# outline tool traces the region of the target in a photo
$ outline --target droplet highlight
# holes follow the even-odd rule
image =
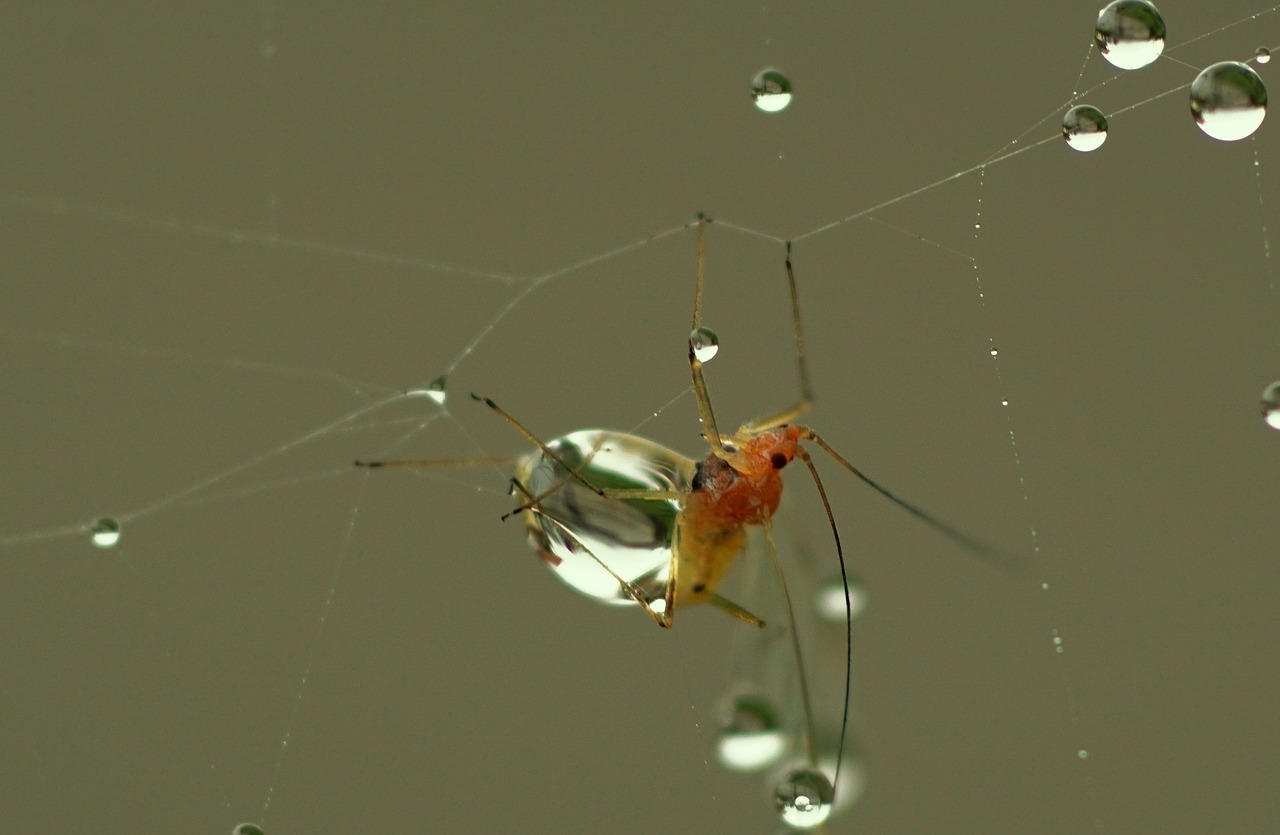
[[[819,770],[805,767],[789,771],[776,785],[774,797],[777,810],[783,822],[794,828],[807,829],[819,826],[830,816],[834,792],[830,780]]]
[[[1102,146],[1107,139],[1108,131],[1108,124],[1104,114],[1097,108],[1090,105],[1078,105],[1069,109],[1062,119],[1062,136],[1070,148],[1082,152],[1090,152]]]
[[[715,357],[719,349],[718,338],[714,331],[707,327],[701,326],[692,331],[689,338],[690,347],[696,359],[704,363]]]
[[[425,397],[433,401],[436,405],[443,406],[447,398],[447,379],[445,375],[441,375],[423,388],[417,388],[409,389],[404,392],[405,396],[421,397]]]
[[[1266,64],[1270,61],[1271,55],[1270,50],[1265,47],[1259,47],[1255,53],[1255,62],[1259,64]]]
[[[120,541],[120,526],[115,520],[108,518],[101,518],[90,529],[92,542],[96,547],[104,549],[112,548]]]
[[[1228,61],[1214,64],[1202,70],[1191,85],[1190,106],[1192,115],[1200,129],[1210,137],[1224,141],[1235,141],[1252,135],[1262,123],[1266,115],[1267,93],[1260,76],[1249,66],[1239,62]]]
[[[1153,63],[1163,51],[1166,34],[1165,23],[1153,4],[1144,0],[1116,0],[1100,10],[1095,29],[1095,43],[1106,60],[1119,69],[1138,69]]]
[[[1274,430],[1280,431],[1280,380],[1271,384],[1263,391],[1261,400],[1262,414],[1267,425]]]
[[[814,594],[814,609],[819,618],[827,622],[844,624],[847,615],[856,618],[865,610],[869,602],[869,595],[863,582],[854,576],[848,579],[848,610],[846,610],[846,596],[844,586],[840,579],[836,578],[820,586]]]
[[[717,758],[726,769],[742,772],[758,771],[776,762],[786,750],[787,739],[780,723],[776,706],[763,695],[755,693],[739,693],[731,698],[722,708],[716,743]]]
[[[758,110],[769,113],[775,113],[783,111],[791,104],[793,96],[791,81],[779,70],[771,66],[759,71],[752,79],[751,87],[753,99]]]

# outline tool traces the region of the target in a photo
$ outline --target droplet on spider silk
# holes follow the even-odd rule
[[[689,338],[690,346],[695,357],[701,362],[705,363],[715,357],[719,349],[718,337],[713,330],[704,326],[700,326],[692,331]]]
[[[265,835],[264,830],[256,824],[252,823],[240,823],[232,831],[232,835]]]
[[[1072,149],[1083,152],[1090,152],[1102,146],[1108,136],[1108,123],[1103,113],[1097,108],[1090,105],[1078,105],[1069,109],[1062,119],[1062,134],[1066,142]]]
[[[775,763],[786,750],[787,739],[779,721],[778,712],[772,701],[759,693],[743,692],[732,696],[722,707],[716,742],[717,757],[726,769],[743,772],[757,771]]]
[[[1262,123],[1266,115],[1267,93],[1261,78],[1253,69],[1243,63],[1228,61],[1214,64],[1202,70],[1191,85],[1190,107],[1192,115],[1200,129],[1210,137],[1225,141],[1235,141],[1249,136],[1255,132]]]
[[[1095,29],[1095,43],[1106,60],[1118,69],[1137,69],[1147,66],[1156,60],[1163,51],[1166,33],[1164,21],[1153,4],[1144,0],[1116,0],[1100,10]]]
[[[92,543],[99,548],[106,549],[114,547],[120,540],[120,526],[115,520],[108,518],[101,518],[90,529]]]
[[[1280,431],[1280,380],[1268,386],[1263,392],[1261,402],[1263,419],[1270,428]]]
[[[840,579],[836,578],[820,586],[814,594],[814,606],[816,614],[824,621],[844,624],[847,615],[856,618],[866,607],[869,601],[865,585],[857,577],[848,577],[848,608],[846,608],[846,597],[844,585]]]
[[[754,77],[751,84],[752,94],[756,107],[762,112],[775,113],[785,110],[791,103],[793,97],[791,81],[779,70],[771,66],[759,71]]]
[[[409,396],[422,396],[428,398],[438,405],[443,406],[447,398],[447,389],[446,391],[447,380],[446,376],[442,375],[434,380],[425,388],[418,388],[406,390],[405,394]]]
[[[1270,50],[1266,47],[1259,47],[1255,52],[1255,62],[1259,64],[1266,64],[1270,61],[1271,55]]]
[[[830,816],[834,793],[832,784],[821,770],[804,767],[788,771],[776,785],[774,795],[776,808],[783,822],[794,828],[809,829],[821,824]]]

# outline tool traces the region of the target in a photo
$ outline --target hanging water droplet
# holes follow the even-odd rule
[[[691,332],[689,339],[691,349],[694,355],[699,361],[704,363],[710,361],[717,353],[719,349],[718,337],[709,327],[700,326]]]
[[[1104,114],[1097,108],[1090,105],[1077,105],[1069,110],[1064,116],[1062,122],[1062,135],[1069,146],[1075,150],[1083,152],[1093,151],[1102,146],[1107,137],[1108,125]]]
[[[791,81],[779,70],[772,67],[766,67],[758,72],[752,80],[751,86],[752,94],[756,107],[763,112],[776,113],[786,109],[791,103],[793,97]]]
[[[785,752],[787,739],[781,727],[775,705],[761,694],[748,692],[735,695],[723,705],[716,742],[717,758],[726,769],[743,772],[757,771],[774,763]]]
[[[1095,43],[1108,62],[1119,69],[1136,69],[1147,66],[1156,60],[1163,50],[1166,31],[1163,19],[1153,4],[1144,0],[1115,0],[1100,11],[1095,28]]]
[[[443,406],[447,398],[447,379],[444,374],[434,380],[424,388],[418,388],[408,389],[403,393],[407,396],[420,397],[425,397],[431,400],[438,405]]]
[[[1268,386],[1262,394],[1262,414],[1267,425],[1272,428],[1280,431],[1280,380]]]
[[[232,835],[264,835],[264,830],[259,826],[253,823],[241,823],[232,830]]]
[[[1259,47],[1255,53],[1255,61],[1259,64],[1264,64],[1268,63],[1271,57],[1271,54],[1269,49],[1265,47]]]
[[[777,784],[774,793],[776,807],[782,820],[791,827],[805,829],[816,827],[829,818],[834,791],[830,782],[820,770],[803,767],[789,771]]]
[[[989,353],[994,358],[998,357],[998,349],[992,348]]]
[[[1235,141],[1254,134],[1266,116],[1267,94],[1261,78],[1251,67],[1239,62],[1226,61],[1214,64],[1202,70],[1191,85],[1190,108],[1197,125],[1209,136],[1224,141]]]
[[[814,596],[814,606],[816,614],[824,621],[843,624],[846,619],[846,597],[842,581],[838,577],[819,587]],[[848,600],[848,615],[856,618],[867,606],[869,599],[866,588],[860,579],[850,576],[848,582],[849,587]]]
[[[90,528],[92,544],[103,549],[115,547],[120,538],[120,530],[119,525],[115,520],[108,518],[101,518]]]

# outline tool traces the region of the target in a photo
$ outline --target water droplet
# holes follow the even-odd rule
[[[1007,407],[1009,404],[1009,400],[1005,399],[1001,399],[1001,405]]]
[[[718,338],[714,331],[704,326],[700,326],[691,332],[689,339],[691,349],[698,360],[704,363],[714,358],[719,349]]]
[[[1120,69],[1136,69],[1147,66],[1156,60],[1163,50],[1166,31],[1164,21],[1153,4],[1144,0],[1115,0],[1100,11],[1095,28],[1095,43],[1108,62]]]
[[[1264,64],[1268,63],[1271,57],[1271,54],[1269,49],[1265,47],[1259,47],[1255,53],[1255,61],[1259,64]]]
[[[834,792],[830,781],[821,771],[805,767],[791,770],[777,783],[774,794],[776,807],[783,821],[791,827],[806,829],[818,826],[829,817]]]
[[[1244,63],[1227,61],[1214,64],[1202,70],[1191,85],[1190,107],[1192,115],[1201,130],[1211,137],[1226,141],[1235,141],[1253,134],[1261,124],[1266,115],[1267,95],[1263,82],[1255,71]]]
[[[1280,380],[1268,386],[1262,394],[1262,414],[1267,425],[1272,428],[1280,431]]]
[[[772,67],[766,67],[758,72],[752,80],[751,86],[752,94],[756,107],[763,112],[776,113],[786,109],[791,103],[793,97],[791,81],[779,70]]]
[[[232,830],[232,835],[264,835],[264,830],[259,826],[253,823],[241,823]]]
[[[1108,125],[1104,115],[1098,108],[1088,105],[1077,105],[1069,110],[1064,116],[1062,122],[1062,135],[1069,146],[1077,151],[1086,152],[1092,151],[1102,146],[1107,137]]]
[[[445,375],[441,375],[424,388],[419,388],[409,389],[404,392],[406,396],[420,396],[428,398],[438,405],[443,406],[447,398],[447,379]]]
[[[1082,760],[1088,758],[1088,751],[1085,749],[1080,749],[1077,753],[1078,758]]]
[[[724,767],[731,770],[745,772],[760,770],[776,762],[786,749],[787,738],[781,727],[775,705],[763,695],[748,692],[735,695],[723,705],[716,745],[718,758]]]
[[[990,350],[990,355],[994,358],[998,356],[998,350],[994,348]]]
[[[108,518],[101,518],[90,528],[92,544],[103,549],[115,547],[120,538],[120,530],[119,525],[115,520]]]
[[[836,578],[819,587],[814,596],[814,606],[816,614],[824,621],[843,624],[846,619],[846,605],[844,588],[840,579]],[[849,581],[848,603],[851,616],[856,618],[867,606],[869,599],[865,586],[858,578],[850,576]]]

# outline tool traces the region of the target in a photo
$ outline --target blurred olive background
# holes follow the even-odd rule
[[[1280,375],[1273,238],[1280,229],[1274,124],[1230,146],[1207,139],[1191,122],[1184,89],[1200,67],[1280,44],[1276,14],[1243,2],[1165,5],[1170,57],[1105,84],[1084,99],[1113,115],[1109,142],[1088,156],[1053,141],[917,194],[916,189],[1055,135],[1070,95],[1114,76],[1091,47],[1094,4],[554,4],[217,4],[201,10],[122,1],[11,9],[0,37],[0,331],[3,440],[0,740],[11,766],[0,794],[12,830],[218,833],[263,817],[270,835],[358,831],[773,832],[761,777],[726,774],[712,757],[716,700],[730,682],[728,650],[741,626],[715,611],[684,610],[669,634],[634,612],[605,610],[562,589],[523,545],[498,467],[424,474],[355,472],[352,458],[517,453],[525,442],[466,394],[489,395],[546,438],[585,426],[632,428],[694,456],[703,454],[685,360],[695,243],[687,229],[623,250],[700,213],[787,240],[900,196],[896,204],[798,241],[794,254],[818,405],[808,420],[831,444],[895,491],[1035,565],[1026,581],[991,570],[820,459],[847,552],[872,601],[855,625],[853,733],[869,777],[865,796],[831,832],[1262,832],[1276,825],[1276,474],[1280,440],[1258,417],[1259,393]],[[788,405],[796,394],[780,242],[712,225],[705,316],[723,345],[707,376],[724,426]],[[833,557],[816,492],[790,472],[791,524],[821,566]],[[795,103],[777,116],[755,111],[748,83],[763,66],[779,66],[795,82]],[[447,412],[422,399],[386,401],[449,372]],[[83,528],[102,515],[122,520],[120,545],[95,550]],[[828,682],[839,652],[812,659]]]

